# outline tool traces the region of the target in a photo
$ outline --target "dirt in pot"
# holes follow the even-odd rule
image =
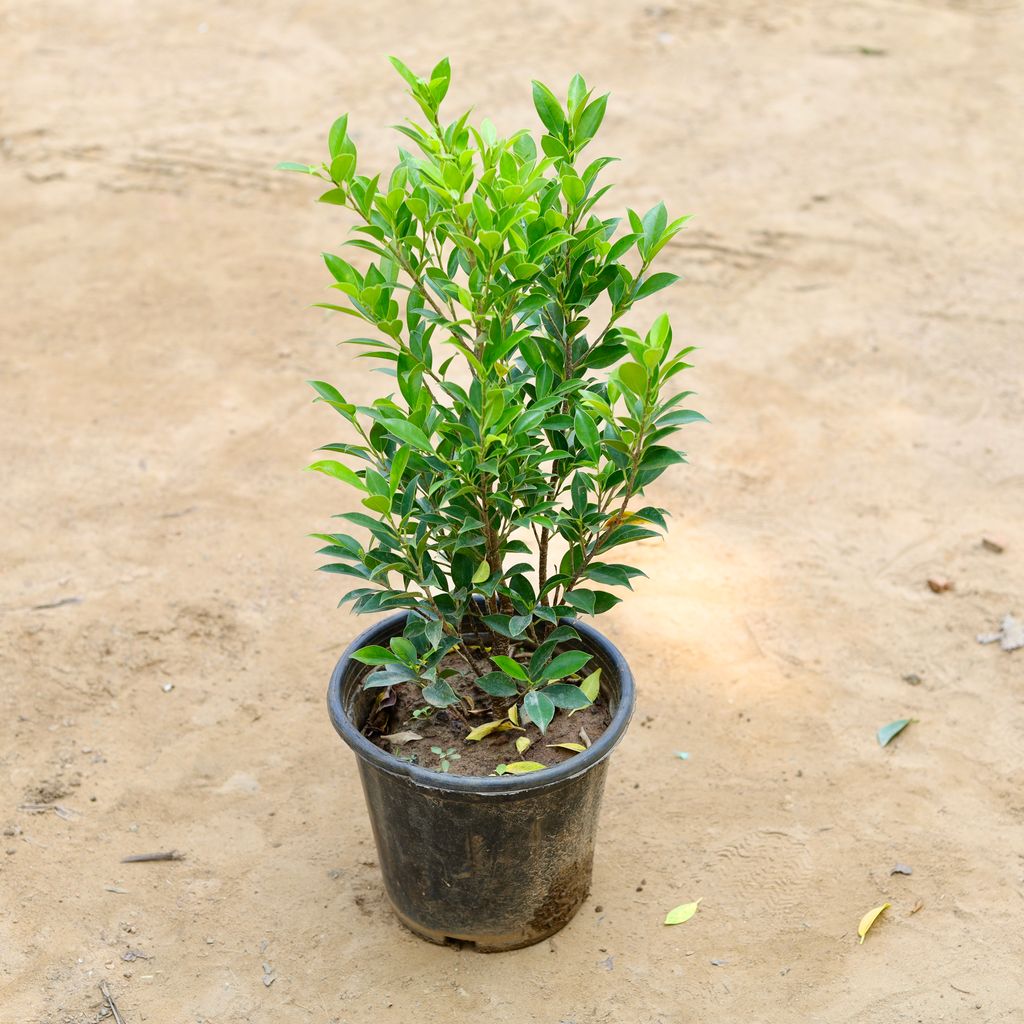
[[[447,763],[447,774],[466,776],[489,776],[498,765],[522,761],[532,761],[551,767],[579,755],[571,750],[553,747],[562,743],[586,744],[596,741],[611,722],[611,713],[602,695],[593,705],[573,712],[558,711],[543,736],[535,725],[523,719],[521,727],[494,732],[478,741],[464,739],[470,730],[486,723],[506,718],[512,699],[490,697],[477,689],[474,693],[475,709],[461,708],[462,718],[449,710],[433,709],[429,715],[414,717],[414,712],[426,708],[419,686],[414,683],[404,683],[382,693],[379,703],[362,732],[376,745],[390,754],[430,770],[442,772],[442,758]],[[441,664],[462,676],[451,679],[452,685],[461,692],[473,692],[472,678],[464,673],[465,663],[453,654]],[[521,754],[514,745],[519,737],[527,737],[532,744]],[[459,757],[438,755],[433,746],[445,753],[451,751]]]

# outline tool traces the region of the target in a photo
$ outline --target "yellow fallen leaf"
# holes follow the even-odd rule
[[[860,943],[863,944],[866,935],[877,919],[891,904],[887,902],[882,905],[871,910],[864,915],[861,920],[858,927],[858,934],[860,938]]]
[[[546,745],[552,749],[556,748],[569,750],[576,753],[582,752],[587,749],[583,744],[571,742],[564,742],[566,743],[550,744]]]
[[[687,921],[694,916],[702,899],[701,898],[694,902],[680,905],[672,909],[667,915],[664,921],[664,925],[675,925],[683,923]]]
[[[503,731],[515,728],[508,720],[499,720],[486,723],[477,727],[468,733],[465,738],[468,741],[478,741],[496,731]]]
[[[510,763],[505,766],[505,772],[511,774],[518,775],[545,769],[547,766],[537,762],[529,761],[519,761]]]
[[[515,744],[517,751],[520,755],[524,754],[527,749],[532,745],[532,741],[527,736],[522,736],[515,739]]]
[[[518,710],[518,705],[513,705],[508,712],[508,719],[516,726],[520,725]]]

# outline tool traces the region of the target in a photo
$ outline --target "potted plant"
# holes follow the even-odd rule
[[[321,165],[282,164],[327,183],[320,200],[352,214],[358,263],[324,253],[338,299],[321,305],[363,322],[362,336],[346,340],[390,377],[385,394],[360,407],[330,382],[311,381],[319,400],[341,415],[342,434],[310,468],[345,483],[364,507],[339,516],[360,533],[318,533],[325,570],[356,581],[342,600],[361,613],[394,612],[357,638],[343,654],[329,683],[331,722],[357,756],[387,891],[400,920],[427,940],[473,942],[480,951],[517,948],[552,934],[569,920],[588,893],[598,810],[609,755],[626,728],[634,704],[633,677],[615,646],[579,618],[607,612],[642,571],[619,560],[621,547],[665,529],[665,511],[642,503],[645,487],[685,457],[666,442],[684,425],[702,419],[668,383],[689,365],[663,313],[642,333],[624,323],[633,307],[678,279],[651,266],[688,218],[669,220],[663,203],[623,221],[596,211],[609,188],[599,178],[613,158],[581,159],[602,123],[608,96],[595,96],[576,74],[564,103],[537,81],[532,96],[544,130],[538,143],[526,128],[503,138],[487,119],[473,127],[467,113],[447,125],[439,113],[451,76],[445,59],[424,79],[392,57],[423,117],[396,127],[405,144],[389,177],[361,173],[346,114],[329,131],[329,159]]]

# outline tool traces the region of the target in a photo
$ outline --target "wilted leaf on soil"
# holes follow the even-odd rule
[[[546,745],[550,748],[566,749],[576,753],[583,752],[587,749],[583,744],[571,742],[562,742],[564,743],[550,744]]]
[[[519,761],[497,766],[495,770],[497,774],[508,774],[519,775],[526,774],[531,772],[545,769],[547,766],[537,762],[529,761]]]
[[[892,905],[887,902],[882,905],[871,910],[864,915],[861,920],[858,927],[858,934],[860,938],[860,943],[863,944],[866,935],[880,915]]]
[[[486,723],[479,726],[470,731],[464,738],[468,741],[477,741],[481,740],[495,731],[503,731],[515,728],[513,724],[506,719]]]
[[[515,741],[515,746],[518,752],[521,756],[532,745],[532,741],[527,736],[520,736]]]
[[[913,874],[913,869],[908,865],[900,863],[896,863],[890,872],[890,875],[897,874],[905,875],[909,876]]]
[[[683,923],[691,919],[697,911],[701,898],[694,902],[680,905],[669,911],[664,921],[664,925],[675,925]]]
[[[880,746],[885,747],[891,740],[905,729],[910,724],[915,720],[909,719],[901,719],[892,722],[879,729],[877,733],[877,739]]]
[[[401,731],[385,736],[385,739],[390,743],[398,745],[419,740],[424,737],[412,731]]]

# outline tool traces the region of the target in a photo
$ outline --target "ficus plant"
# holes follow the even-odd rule
[[[471,125],[468,111],[447,124],[440,111],[451,80],[447,58],[423,78],[392,57],[422,115],[395,128],[405,138],[390,175],[363,172],[345,114],[332,124],[324,163],[279,165],[323,180],[322,203],[346,209],[356,224],[346,246],[363,252],[355,263],[333,253],[323,254],[338,299],[318,305],[362,323],[362,335],[345,340],[391,379],[386,394],[360,406],[329,382],[311,381],[318,398],[346,421],[345,439],[322,446],[329,455],[309,467],[358,491],[364,510],[339,515],[366,535],[316,534],[329,561],[321,569],[356,581],[341,601],[364,613],[408,609],[405,634],[354,655],[375,669],[364,681],[369,688],[416,683],[425,705],[465,720],[468,740],[529,721],[544,733],[555,714],[587,707],[598,696],[599,672],[589,672],[577,632],[562,619],[604,613],[621,599],[608,588],[629,588],[642,571],[620,560],[620,548],[665,529],[665,511],[642,502],[645,488],[685,456],[669,443],[683,426],[703,419],[668,382],[690,366],[663,312],[643,331],[624,323],[634,306],[677,281],[677,275],[651,268],[688,218],[669,219],[664,203],[622,218],[601,213],[603,173],[614,157],[584,158],[601,125],[609,96],[595,96],[579,74],[572,79],[564,102],[542,83],[533,82],[533,101],[543,128],[538,141],[528,128],[501,137],[488,119]],[[502,713],[474,730],[470,720],[484,696]]]

